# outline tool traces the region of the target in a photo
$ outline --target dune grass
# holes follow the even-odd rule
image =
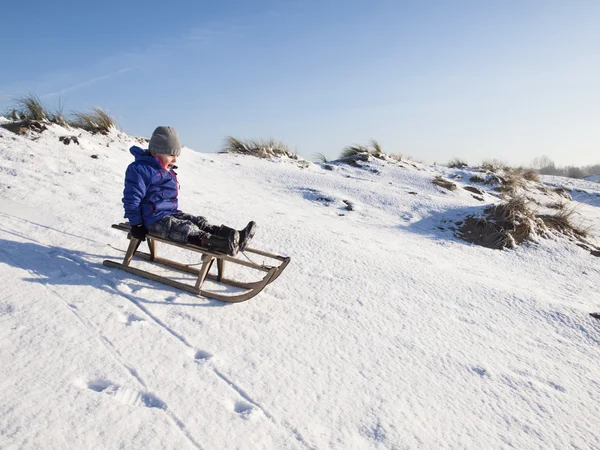
[[[248,140],[238,139],[231,136],[226,137],[222,152],[227,153],[235,153],[258,157],[260,158],[281,157],[286,157],[294,159],[298,159],[297,152],[290,150],[288,146],[280,140],[276,140],[272,138],[268,139]]]
[[[36,94],[29,93],[14,100],[14,105],[10,110],[6,112],[6,116],[15,122],[22,121],[32,121],[57,124],[64,127],[70,127],[79,128],[94,133],[98,133],[107,134],[112,128],[116,128],[116,120],[100,107],[94,107],[88,113],[74,112],[68,118],[64,113],[64,106],[59,97],[59,103],[57,109],[51,109],[46,106]]]
[[[107,134],[112,128],[116,128],[115,119],[106,112],[106,111],[99,107],[94,107],[90,112],[86,113],[77,112],[73,113],[74,119],[69,122],[71,126],[85,130],[94,134],[96,133]]]
[[[322,153],[317,153],[313,155],[313,159],[317,160],[316,161],[316,162],[323,163],[328,163],[328,160],[326,156]]]
[[[49,121],[51,114],[49,110],[44,106],[41,100],[37,95],[29,93],[29,94],[19,97],[14,100],[15,105],[12,112],[14,116],[18,116],[20,119],[42,121]]]
[[[459,230],[459,236],[466,241],[494,249],[513,248],[524,241],[532,239],[536,236],[545,232],[544,222],[529,208],[526,198],[522,196],[515,196],[497,205],[486,208],[483,217],[468,216]]]
[[[468,167],[468,165],[466,161],[460,158],[454,158],[448,162],[447,167],[449,168],[453,168],[462,169]]]

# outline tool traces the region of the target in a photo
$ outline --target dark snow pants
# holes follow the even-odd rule
[[[188,242],[190,236],[195,236],[204,237],[209,234],[214,234],[221,227],[208,224],[207,219],[201,216],[195,216],[185,213],[180,213],[173,215],[165,216],[148,227],[148,231],[158,235],[163,238],[184,244]]]

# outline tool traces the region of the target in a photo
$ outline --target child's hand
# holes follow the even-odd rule
[[[138,224],[140,225],[133,226],[131,227],[130,234],[136,239],[143,241],[145,241],[146,237],[147,231],[143,224]]]

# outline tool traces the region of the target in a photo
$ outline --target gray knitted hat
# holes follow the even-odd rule
[[[149,142],[149,151],[153,154],[163,154],[179,156],[181,152],[182,145],[175,129],[168,126],[159,126],[154,131]]]

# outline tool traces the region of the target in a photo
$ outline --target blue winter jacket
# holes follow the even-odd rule
[[[125,186],[122,199],[125,211],[125,216],[132,225],[142,224],[146,227],[166,216],[182,212],[178,208],[178,185],[177,176],[173,169],[167,171],[160,161],[145,150],[133,145],[130,150],[136,160],[127,167],[125,178]]]

